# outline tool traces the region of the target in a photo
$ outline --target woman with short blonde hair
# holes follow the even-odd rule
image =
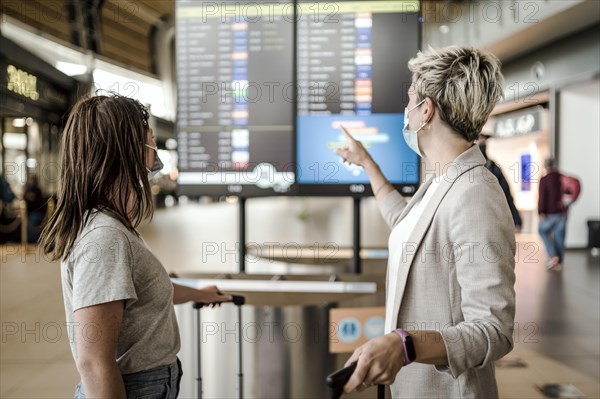
[[[460,47],[448,47],[441,50],[436,50],[432,48],[427,52],[419,52],[416,58],[410,59],[409,68],[413,74],[413,88],[418,102],[427,97],[433,100],[438,107],[440,118],[446,123],[458,134],[464,136],[466,140],[471,142],[477,139],[491,112],[503,93],[503,79],[500,69],[500,62],[493,54],[477,50]]]
[[[348,363],[357,361],[356,370],[345,387],[346,392],[364,389],[374,384],[391,384],[392,398],[498,398],[493,364],[513,348],[512,335],[515,309],[514,276],[515,237],[511,213],[497,180],[485,167],[485,159],[474,142],[502,93],[502,79],[499,60],[490,53],[467,47],[448,47],[421,52],[408,63],[413,74],[404,124],[403,134],[408,146],[422,156],[429,171],[435,171],[435,176],[426,180],[409,203],[389,184],[365,148],[346,130],[347,146],[336,151],[346,161],[363,166],[368,174],[383,217],[391,228],[386,291],[386,335],[372,340],[355,350]]]

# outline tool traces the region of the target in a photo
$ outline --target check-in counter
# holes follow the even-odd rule
[[[205,398],[237,398],[238,388],[238,340],[242,339],[244,383],[244,398],[326,398],[325,378],[336,366],[335,356],[329,353],[329,338],[334,327],[329,324],[329,309],[340,303],[352,302],[362,298],[372,298],[377,293],[383,292],[383,278],[379,276],[335,275],[256,275],[240,274],[224,275],[186,274],[172,280],[177,283],[198,288],[215,285],[224,292],[246,296],[246,304],[242,309],[242,326],[240,335],[237,324],[237,311],[233,305],[227,304],[217,308],[206,308],[201,310],[200,332],[196,326],[196,316],[190,304],[176,307],[182,341],[182,347],[179,355],[185,367],[180,397],[197,397],[196,371],[197,343],[201,340],[203,390]]]

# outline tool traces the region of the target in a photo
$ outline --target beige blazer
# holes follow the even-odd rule
[[[446,367],[414,363],[400,370],[391,389],[393,398],[493,398],[498,396],[493,363],[508,353],[513,347],[513,328],[515,308],[514,273],[515,239],[513,221],[504,195],[495,177],[484,167],[485,159],[477,146],[473,146],[458,157],[453,164],[444,170],[445,176],[403,248],[397,281],[387,281],[387,290],[397,290],[393,325],[409,330],[435,330],[441,333],[447,350],[449,363]],[[387,195],[380,203],[380,211],[391,229],[410,212],[414,203],[423,196],[430,184],[431,180],[423,184],[409,203],[396,191]]]

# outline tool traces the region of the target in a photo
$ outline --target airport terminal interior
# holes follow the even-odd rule
[[[177,354],[183,368],[178,398],[334,398],[326,377],[342,367],[357,348],[386,334],[386,315],[393,236],[379,208],[378,187],[371,184],[365,168],[345,161],[335,151],[353,137],[363,144],[394,189],[410,201],[432,176],[452,174],[452,169],[429,164],[418,156],[404,134],[412,75],[407,63],[419,53],[452,46],[469,46],[493,53],[501,63],[503,97],[494,107],[477,140],[488,169],[497,176],[511,211],[516,245],[514,261],[515,283],[514,349],[493,363],[499,398],[600,398],[600,0],[385,0],[359,1],[275,0],[2,0],[0,7],[0,315],[0,398],[72,398],[81,379],[69,345],[73,326],[66,318],[60,262],[47,257],[38,241],[59,203],[61,144],[69,111],[81,97],[102,95],[131,97],[146,106],[161,166],[148,177],[155,215],[139,224],[138,232],[175,283],[196,288],[216,285],[222,292],[240,296],[245,302],[198,308],[192,302],[174,306],[182,346]],[[547,224],[542,179],[555,170],[559,172],[561,212],[565,226],[564,257],[551,255],[542,227]],[[490,264],[496,263],[494,243],[467,243]],[[379,398],[376,386],[343,397]],[[437,247],[424,255],[435,259],[447,249]],[[443,295],[428,288],[423,295]],[[406,330],[427,329],[415,323]],[[387,386],[384,397],[394,397]]]

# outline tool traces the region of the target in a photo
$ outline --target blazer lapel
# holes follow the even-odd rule
[[[418,201],[422,198],[426,191],[433,181],[433,177],[421,185],[418,190],[404,209],[401,214],[399,220],[400,221],[407,215],[414,205]],[[388,267],[386,271],[386,292],[389,292],[390,286],[390,278],[389,274],[391,269]]]
[[[403,254],[401,259],[406,259],[406,262],[401,262],[398,274],[398,279],[395,283],[396,294],[393,307],[398,310],[393,313],[392,326],[397,326],[400,306],[404,293],[409,273],[422,242],[432,222],[434,216],[443,199],[452,186],[454,182],[458,177],[480,165],[485,164],[485,159],[476,145],[469,149],[459,156],[454,162],[455,168],[457,172],[452,176],[447,176],[451,173],[449,168],[447,168],[447,174],[443,178],[429,202],[408,240],[404,249],[411,250],[409,254]],[[422,186],[423,190],[419,189],[418,194],[421,196],[415,196],[409,205],[413,206],[417,199],[421,199],[433,181],[433,177],[427,183]],[[409,208],[402,213],[401,219],[407,215]],[[390,285],[395,282],[389,282]]]
[[[402,212],[399,220],[401,221],[408,213],[413,207],[415,203],[416,203],[422,198],[429,187],[433,181],[433,178],[430,178],[430,179],[420,186],[418,190],[407,205]]]

